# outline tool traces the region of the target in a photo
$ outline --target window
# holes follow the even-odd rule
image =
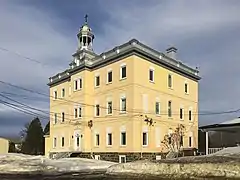
[[[78,80],[75,80],[74,83],[74,90],[78,90]]]
[[[96,76],[95,79],[95,85],[96,87],[100,86],[100,76]]]
[[[148,144],[148,133],[147,132],[143,132],[143,143],[142,141],[143,145],[143,146],[147,146]]]
[[[183,112],[184,112],[183,108],[180,108],[180,118],[182,121],[183,117]]]
[[[83,88],[82,87],[82,79],[80,77],[79,82],[79,89]]]
[[[62,137],[61,144],[63,148],[64,146],[64,137]]]
[[[65,96],[65,89],[63,87],[62,92],[62,98],[66,97]]]
[[[111,83],[112,81],[112,71],[110,71],[109,70],[108,75],[107,79],[108,77],[108,83]]]
[[[192,138],[193,137],[189,136],[189,147],[192,147]]]
[[[160,102],[156,102],[155,109],[155,113],[158,115],[160,115]]]
[[[126,99],[127,98],[123,97],[121,99],[121,105],[120,103],[121,109],[122,114],[124,112],[126,112]]]
[[[58,123],[57,122],[57,113],[55,113],[54,116],[54,124]]]
[[[54,99],[57,99],[57,91],[54,91]]]
[[[55,137],[54,136],[53,147],[56,148],[57,144],[57,138]]]
[[[187,95],[188,93],[188,83],[185,83],[185,88],[184,86],[185,92]]]
[[[95,160],[100,160],[100,155],[95,155]]]
[[[107,110],[107,114],[112,114],[112,102],[110,100],[107,105],[108,109]]]
[[[74,117],[77,118],[78,116],[78,109],[76,107],[74,110]]]
[[[65,114],[66,113],[62,112],[62,122],[66,121],[65,120]]]
[[[81,118],[82,116],[82,109],[83,108],[79,107],[79,112],[78,117]]]
[[[149,71],[149,80],[152,82],[154,82],[154,71],[155,70],[151,69]]]
[[[126,77],[126,65],[122,65],[124,66],[121,66],[121,77],[120,75],[121,79],[127,78]]]
[[[183,135],[181,135],[180,138],[180,145],[182,148],[183,144]]]
[[[168,101],[168,117],[172,117],[172,102],[170,101]]]
[[[98,134],[97,133],[95,139],[96,137],[96,146],[99,146],[100,144],[100,135]]]
[[[122,146],[126,145],[126,132],[121,132],[121,145],[124,145]]]
[[[96,108],[95,116],[96,114],[96,116],[100,116],[100,107],[98,103],[95,108]]]
[[[172,88],[172,75],[169,74],[168,77],[168,87],[171,88]]]
[[[193,120],[192,119],[192,110],[189,110],[189,121]]]
[[[126,163],[126,155],[119,155],[119,163]]]
[[[80,145],[80,138],[81,137],[77,136],[77,147],[81,146]]]
[[[112,133],[108,133],[107,136],[107,145],[112,145]]]

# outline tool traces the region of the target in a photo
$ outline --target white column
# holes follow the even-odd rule
[[[208,131],[205,132],[206,140],[206,144],[205,142],[206,146],[206,155],[208,155],[208,148],[209,144],[208,139]]]

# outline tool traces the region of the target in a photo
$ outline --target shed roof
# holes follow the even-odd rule
[[[216,124],[207,125],[199,127],[199,129],[206,132],[209,131],[214,131],[231,132],[240,132],[240,117],[230,120],[220,123]]]

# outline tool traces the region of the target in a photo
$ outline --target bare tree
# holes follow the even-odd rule
[[[169,156],[174,157],[178,156],[180,152],[180,149],[183,145],[183,139],[185,130],[185,126],[181,124],[179,124],[173,132],[169,132],[169,133],[165,135],[163,141],[161,142],[165,148],[168,152],[167,158]]]

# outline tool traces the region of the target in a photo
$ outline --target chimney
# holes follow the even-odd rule
[[[171,47],[167,49],[166,50],[168,56],[173,59],[176,59],[177,49],[178,48],[176,48],[172,46],[173,47]]]

